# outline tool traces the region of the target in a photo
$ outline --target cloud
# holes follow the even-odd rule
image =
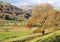
[[[60,0],[0,0],[1,1],[8,2],[16,6],[23,5],[34,5],[44,3],[49,3],[55,6],[56,6],[60,7]]]
[[[18,6],[27,5],[29,4],[27,3],[22,3],[24,2],[20,3],[17,3]]]

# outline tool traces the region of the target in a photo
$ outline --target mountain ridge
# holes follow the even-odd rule
[[[27,13],[26,12],[28,11],[23,11],[23,9],[22,9],[10,4],[11,3],[1,2],[0,3],[0,17],[1,19],[12,20],[24,20],[25,16]],[[30,15],[30,13],[28,13],[27,17],[31,16]]]

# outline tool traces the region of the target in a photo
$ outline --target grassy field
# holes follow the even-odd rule
[[[24,27],[22,27],[18,26],[20,27],[16,26],[0,26],[0,42],[6,40],[7,39],[19,37],[24,36],[28,36],[26,35],[32,34],[32,33],[36,28],[31,29]],[[6,30],[7,28],[7,32]],[[4,31],[1,31],[2,30]]]
[[[31,33],[31,31],[27,31],[29,32],[26,31],[24,32],[15,32],[17,33],[13,32],[0,32],[0,39],[3,38],[14,36],[18,37],[16,36],[22,36],[27,35]]]
[[[60,30],[58,30],[50,32],[49,29],[46,33],[45,31],[45,35],[42,35],[42,33],[37,33],[33,34],[33,31],[39,28],[35,27],[31,29],[28,28],[23,26],[13,25],[14,26],[10,25],[6,25],[4,26],[0,26],[0,42],[60,42]],[[16,21],[10,21],[11,24],[12,23],[16,23]],[[23,25],[26,24],[26,22],[24,23],[25,22],[22,23]],[[9,24],[9,21],[7,21],[8,22]],[[19,23],[21,23],[20,21]]]
[[[29,30],[31,31],[19,32],[14,33],[16,32],[2,32],[4,33],[0,32],[0,42],[60,42],[60,39],[59,41],[60,37],[60,30],[55,31],[50,33],[48,33],[44,35],[43,35],[40,33],[32,34],[33,30]]]

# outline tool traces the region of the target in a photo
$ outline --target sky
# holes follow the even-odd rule
[[[27,5],[35,5],[43,3],[49,3],[53,5],[55,7],[59,8],[60,6],[60,0],[0,0],[1,1],[10,3],[16,6]]]

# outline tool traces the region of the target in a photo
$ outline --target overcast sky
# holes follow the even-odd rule
[[[48,2],[49,3],[50,3],[56,7],[60,7],[60,0],[0,0],[1,1],[7,2],[12,4],[16,6],[25,5],[34,5],[44,3]]]

